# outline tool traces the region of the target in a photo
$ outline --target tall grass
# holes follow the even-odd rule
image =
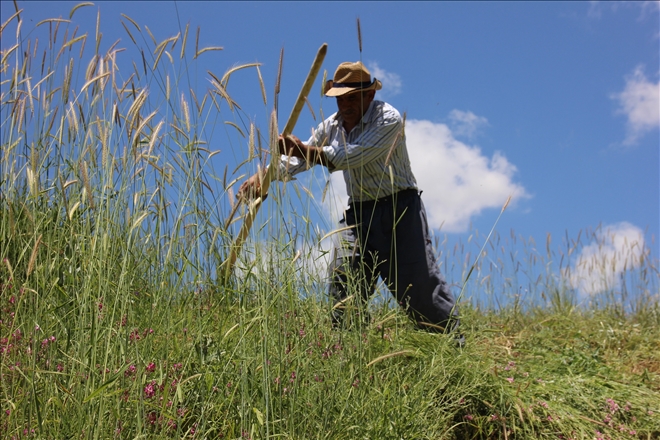
[[[37,23],[32,34],[19,13],[2,25],[0,249],[0,430],[5,438],[509,438],[659,438],[660,364],[657,261],[647,252],[622,285],[636,296],[635,308],[627,308],[621,290],[612,289],[591,309],[580,308],[573,291],[559,275],[582,242],[566,240],[566,250],[553,249],[549,237],[544,254],[534,243],[515,236],[504,240],[496,232],[486,240],[476,230],[468,242],[449,249],[438,241],[442,267],[451,279],[467,280],[461,311],[468,347],[458,350],[448,337],[415,331],[402,312],[385,301],[373,302],[372,320],[350,332],[332,330],[317,246],[324,234],[309,223],[312,204],[301,185],[276,186],[232,277],[223,279],[217,270],[227,256],[239,222],[227,225],[237,182],[246,169],[266,162],[272,132],[278,133],[272,121],[247,122],[228,90],[229,77],[256,70],[266,107],[266,95],[258,64],[229,67],[223,75],[208,71],[208,88],[202,92],[191,86],[189,72],[200,57],[212,55],[219,47],[200,48],[188,27],[159,43],[148,28],[123,15],[121,23],[132,46],[111,45],[104,52],[99,16],[95,34],[79,34],[74,22],[80,4],[67,17]],[[241,159],[235,168],[216,167],[218,138]],[[298,202],[309,211],[289,213]],[[29,37],[43,31],[47,41]],[[300,242],[314,243],[301,252]]]

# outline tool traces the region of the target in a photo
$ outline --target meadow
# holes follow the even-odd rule
[[[198,47],[194,30],[187,27],[173,37],[158,42],[148,29],[124,14],[121,20],[129,45],[104,47],[98,18],[96,34],[78,33],[75,8],[63,17],[34,24],[23,23],[19,12],[2,24],[0,100],[0,260],[0,431],[5,439],[123,438],[296,439],[660,439],[660,323],[658,259],[648,249],[634,254],[637,261],[622,272],[620,282],[584,303],[563,276],[570,256],[599,239],[593,230],[560,245],[550,236],[542,246],[515,234],[501,235],[495,227],[485,236],[475,230],[466,244],[451,247],[437,239],[438,261],[450,279],[459,280],[461,327],[468,343],[458,348],[451,336],[418,331],[385,295],[369,303],[371,320],[337,331],[330,326],[331,303],[325,296],[324,254],[318,248],[327,234],[310,224],[311,192],[299,183],[275,184],[229,276],[222,271],[247,208],[241,204],[230,222],[237,186],[249,170],[266,164],[279,132],[277,119],[247,122],[228,90],[231,76],[256,71],[265,108],[272,107],[258,64],[234,65],[222,73],[207,71],[208,87],[202,92],[189,86],[188,75],[197,59],[217,53],[221,47]],[[215,163],[217,138],[240,159],[235,169]],[[38,40],[36,29],[48,37]]]

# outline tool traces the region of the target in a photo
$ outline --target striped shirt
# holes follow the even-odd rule
[[[321,147],[330,163],[329,171],[343,171],[350,203],[368,201],[384,197],[405,189],[417,189],[416,180],[412,172],[405,140],[403,121],[398,111],[388,103],[373,100],[359,124],[348,133],[344,130],[342,118],[336,113],[329,117],[318,126],[306,144],[313,146]],[[280,170],[291,176],[308,169],[309,165],[303,160],[282,155]]]

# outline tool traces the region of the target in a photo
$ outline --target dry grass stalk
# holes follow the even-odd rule
[[[12,117],[14,118],[11,119],[17,120],[16,129],[20,131],[24,121],[25,115],[25,111],[26,101],[24,97],[20,97],[22,98],[17,99],[16,106],[16,113],[17,118]]]
[[[28,99],[26,100],[29,104],[30,113],[34,115],[34,103],[31,84],[30,77],[26,78],[26,86],[27,90],[26,94]]]
[[[189,107],[186,100],[185,101],[185,96],[182,92],[181,99],[181,106],[184,118],[184,121],[186,125],[186,129],[189,133],[191,129]]]
[[[60,185],[63,204],[66,212],[70,211],[69,210],[68,203],[68,198],[65,191],[66,187],[66,186],[63,179],[62,174],[58,174],[58,178]]]
[[[259,66],[257,64],[256,68],[258,76],[261,91],[264,104],[265,105],[267,105],[267,98],[265,86],[261,73]]]
[[[180,55],[180,59],[183,59],[185,55],[185,48],[187,43],[187,39],[189,28],[189,23],[187,23],[184,31],[182,45]]]
[[[40,235],[36,241],[31,254],[30,257],[26,273],[28,278],[30,276],[34,269],[36,262],[37,253],[42,241],[42,235]]]
[[[220,51],[224,49],[223,47],[217,46],[213,46],[209,47],[206,47],[196,53],[195,58],[194,56],[195,59],[203,53],[209,51]]]
[[[277,66],[277,77],[275,80],[275,103],[274,101],[275,108],[275,112],[277,112],[278,98],[280,94],[280,83],[282,79],[282,65],[284,62],[284,48],[283,48],[281,49],[280,50],[280,60],[278,65]]]
[[[230,107],[230,111],[234,111],[234,107],[238,107],[237,103],[230,97],[225,88],[219,80],[209,71],[208,73],[212,76],[211,84],[212,84],[214,88],[212,91],[224,98]],[[219,110],[219,106],[216,102],[216,106]],[[215,104],[215,99],[214,102]]]
[[[87,33],[83,35],[79,36],[68,41],[61,47],[60,52],[57,57],[58,59],[61,53],[63,53],[66,48],[71,46],[76,43],[82,41],[84,45],[84,39],[85,41],[87,37]]]
[[[2,66],[3,66],[7,65],[7,61],[9,57],[18,47],[18,44],[15,44],[15,45],[5,51],[2,52],[2,57],[0,60]]]
[[[126,25],[123,21],[120,21],[122,25],[126,31],[130,39],[132,40],[133,44],[137,45],[136,41],[132,34]],[[124,15],[123,13],[122,15]]]
[[[76,109],[73,103],[74,102],[70,102],[68,107],[70,107],[66,113],[67,120],[69,124],[69,132],[71,136],[76,137],[80,129],[76,115]]]
[[[3,261],[8,270],[10,277],[10,279],[14,279],[14,276],[13,269],[8,259],[4,257]]]
[[[162,128],[165,122],[161,120],[156,126],[153,130],[150,137],[148,153],[149,157],[152,154],[154,147],[156,143],[159,138],[159,133]]]
[[[240,70],[252,67],[257,67],[257,68],[262,64],[258,63],[247,63],[249,64],[238,65],[231,68],[224,74],[221,80],[221,84],[226,88],[231,75],[237,71]]]
[[[355,226],[347,226],[345,227],[339,228],[332,231],[331,231],[323,236],[319,241],[319,243],[323,242],[325,239],[335,234],[340,233],[351,229]]]
[[[248,150],[249,155],[248,156],[248,160],[254,159],[255,155],[255,131],[256,127],[253,121],[250,125],[250,128],[248,144]]]
[[[81,93],[85,91],[89,86],[97,82],[101,81],[101,91],[103,88],[102,84],[104,83],[100,80],[102,80],[110,76],[111,72],[104,72],[106,73],[102,73],[86,82],[83,86],[80,91]]]
[[[146,101],[147,95],[146,89],[142,89],[137,97],[135,98],[133,103],[126,114],[126,118],[129,128],[136,126],[136,121],[139,117],[139,113],[142,107]]]
[[[121,13],[121,15],[133,24],[136,29],[140,32],[141,32],[141,30],[138,24],[131,18],[125,14],[123,13]]]
[[[70,59],[68,67],[65,67],[64,78],[64,83],[62,89],[62,99],[64,104],[68,103],[69,95],[71,84],[73,69],[73,59]]]
[[[109,135],[109,127],[106,127],[104,123],[100,119],[97,115],[97,123],[99,132],[99,136],[101,141],[102,155],[101,153],[102,165],[103,170],[107,170],[108,159],[109,153],[108,139]]]
[[[360,22],[359,16],[357,19],[357,31],[358,37],[359,49],[360,55],[362,52],[362,38]]]
[[[89,179],[87,163],[84,161],[80,161],[80,170],[83,183],[87,197],[87,201],[91,209],[94,209],[94,205],[92,189],[90,179]]]
[[[157,54],[156,57],[152,70],[156,70],[161,57],[167,46],[171,41],[174,45],[180,36],[180,33],[175,36],[169,38],[163,41],[155,48],[154,53],[155,54]]]
[[[244,133],[240,127],[235,123],[231,121],[225,121],[225,124],[233,127],[238,131],[240,135],[244,138],[246,137]]]
[[[74,6],[71,10],[69,14],[69,19],[72,19],[75,12],[79,9],[83,7],[92,6],[94,6],[94,3],[90,2],[83,2],[85,3],[80,3]]]
[[[95,53],[98,54],[99,52],[99,48],[101,43],[102,35],[100,31],[100,20],[101,16],[100,14],[100,10],[99,8],[97,15],[96,29],[95,38],[96,45],[95,49]]]
[[[178,126],[175,119],[174,121],[170,123],[170,127],[172,128],[187,141],[189,141],[189,139],[188,134],[178,127]]]
[[[194,59],[196,59],[198,55],[199,51],[199,37],[201,29],[198,25],[196,33],[195,48],[195,54]]]
[[[369,362],[365,367],[369,367],[384,360],[391,358],[400,356],[404,356],[409,357],[414,355],[416,351],[410,350],[402,350],[400,351],[386,354],[378,357]]]
[[[0,37],[6,27],[13,19],[18,17],[19,18],[19,22],[20,24],[20,19],[19,15],[24,10],[22,9],[16,12],[10,17],[1,25],[0,26]]]
[[[51,18],[49,19],[45,19],[37,23],[37,24],[35,28],[47,23],[52,25],[54,23],[70,23],[70,20],[58,18]],[[57,27],[53,38],[52,39],[53,43],[56,41]]]
[[[30,167],[26,168],[26,174],[30,193],[33,197],[37,197],[39,192],[37,180],[35,173]]]

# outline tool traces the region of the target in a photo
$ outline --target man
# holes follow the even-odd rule
[[[333,77],[325,86],[325,95],[336,98],[338,111],[320,124],[306,144],[294,136],[280,137],[281,173],[292,176],[317,164],[325,166],[331,171],[342,170],[349,197],[349,205],[341,222],[343,229],[340,247],[335,248],[329,273],[330,279],[329,293],[337,302],[333,310],[333,323],[338,326],[342,322],[343,310],[351,298],[358,299],[358,304],[365,304],[374,291],[377,279],[381,277],[390,291],[418,326],[431,331],[449,331],[458,327],[458,317],[454,298],[440,272],[435,259],[427,224],[426,214],[409,161],[402,118],[397,110],[387,103],[375,99],[375,92],[383,87],[360,62],[346,62],[339,65]],[[241,185],[239,195],[253,194],[259,191],[260,176],[254,175]]]

